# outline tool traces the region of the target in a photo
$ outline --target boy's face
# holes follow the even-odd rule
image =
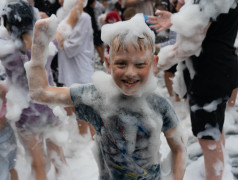
[[[111,74],[117,86],[122,90],[124,94],[129,95],[134,95],[138,90],[140,88],[147,82],[149,75],[151,72],[151,68],[156,67],[158,62],[158,58],[157,56],[149,55],[150,51],[135,49],[133,46],[129,45],[127,49],[129,51],[125,51],[121,49],[117,52],[113,52],[110,61],[108,57],[105,58],[106,63],[108,72]]]

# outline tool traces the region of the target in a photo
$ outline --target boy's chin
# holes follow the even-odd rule
[[[123,95],[129,96],[133,96],[137,95],[137,90],[130,91],[126,90],[124,90],[120,88],[120,92],[121,91]]]

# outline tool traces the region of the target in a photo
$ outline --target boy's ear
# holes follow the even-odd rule
[[[159,57],[156,55],[154,55],[154,62],[153,71],[155,75],[158,73],[157,70],[158,60],[159,62]]]
[[[154,55],[154,63],[155,67],[157,67],[159,58],[157,55]]]
[[[111,74],[111,67],[110,60],[108,56],[105,56],[105,60],[106,68],[108,73]]]

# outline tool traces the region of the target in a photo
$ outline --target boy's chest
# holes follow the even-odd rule
[[[108,144],[110,148],[108,149],[118,149],[123,152],[126,152],[130,154],[134,153],[138,149],[142,149],[146,148],[151,140],[156,134],[159,136],[162,126],[162,118],[157,116],[154,111],[150,110],[144,111],[146,110],[139,109],[136,111],[131,111],[130,108],[123,108],[119,110],[118,109],[117,113],[108,115],[108,117],[103,120],[103,125],[101,133],[104,143]]]

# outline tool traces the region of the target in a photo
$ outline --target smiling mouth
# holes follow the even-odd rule
[[[132,87],[136,85],[139,81],[140,80],[128,80],[130,81],[126,80],[122,80],[123,84],[127,87]]]

